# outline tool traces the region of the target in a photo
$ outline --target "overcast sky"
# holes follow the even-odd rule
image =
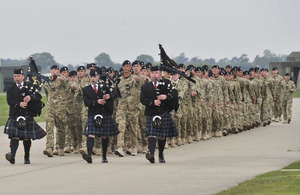
[[[58,63],[67,64],[67,63],[78,64],[85,62],[93,62],[95,57],[102,52],[108,53],[114,62],[122,63],[125,59],[134,60],[141,54],[148,54],[153,56],[155,60],[159,61],[158,52],[159,54],[158,44],[161,43],[170,57],[175,57],[184,52],[190,58],[197,56],[202,59],[212,57],[218,60],[225,57],[230,58],[246,53],[252,62],[256,54],[262,55],[264,49],[269,49],[277,54],[288,54],[293,51],[300,51],[300,0],[294,0],[170,0],[46,0],[0,0],[0,58],[23,59],[34,53],[45,52],[50,52]]]

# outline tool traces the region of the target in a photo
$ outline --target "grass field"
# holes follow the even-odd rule
[[[246,181],[233,188],[218,193],[218,195],[224,195],[247,194],[251,195],[256,194],[270,194],[274,195],[291,194],[300,194],[300,161],[293,163],[283,169],[284,171],[279,170],[260,175],[251,180]],[[298,169],[298,171],[292,171],[287,169]]]
[[[5,125],[7,121],[9,113],[9,107],[7,103],[6,97],[6,93],[0,93],[0,126]],[[45,110],[44,108],[40,117],[35,117],[35,119],[37,122],[41,122],[45,121]],[[43,96],[42,100],[46,105],[46,98],[47,97]]]
[[[293,94],[294,99],[295,98],[300,98],[300,90],[299,90],[295,92]]]

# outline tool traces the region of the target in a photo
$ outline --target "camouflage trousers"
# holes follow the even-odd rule
[[[65,147],[69,147],[73,146],[73,148],[75,148],[81,144],[82,138],[82,128],[81,119],[80,115],[75,114],[77,113],[71,114],[67,113],[67,117],[66,132],[66,140]]]
[[[202,127],[201,130],[201,136],[202,138],[207,139],[208,133],[210,129],[209,128],[209,118],[211,117],[209,113],[209,109],[210,109],[207,105],[206,106],[204,102],[202,105],[201,103],[201,110],[202,110],[200,118]]]
[[[263,99],[262,106],[262,122],[264,123],[270,121],[271,121],[272,115],[272,106],[273,102],[272,98],[265,98],[267,99]]]
[[[54,127],[56,127],[56,140],[57,144],[60,149],[63,149],[65,145],[65,124],[67,120],[67,117],[65,112],[61,110],[57,111],[58,110],[53,110],[47,109],[46,112],[46,131],[47,133],[46,138],[47,140],[46,145],[46,149],[54,149]]]
[[[275,95],[276,99],[273,104],[273,110],[272,108],[273,112],[273,116],[276,118],[281,117],[282,113],[282,99],[281,95],[276,95],[276,97]]]
[[[257,98],[257,102],[255,106],[256,108],[256,120],[257,122],[261,123],[261,114],[262,102],[262,98]]]
[[[181,122],[181,116],[182,118],[180,107],[177,112],[178,113],[175,113],[174,109],[171,113],[173,119],[176,126],[178,132],[178,136],[176,137],[181,138],[181,132],[182,130],[180,122]]]
[[[212,131],[214,136],[221,136],[222,134],[223,129],[222,129],[223,113],[223,108],[224,107],[220,106],[218,107],[212,111]]]
[[[193,110],[191,105],[181,105],[182,107],[181,106],[182,115],[180,123],[181,125],[181,138],[188,138],[186,137],[192,135],[193,121],[192,114],[191,116],[191,111]]]
[[[144,109],[140,109],[139,112],[137,127],[136,127],[138,135],[138,141],[139,145],[143,146],[147,146],[147,138],[145,136],[145,129],[146,121],[146,117],[144,113]]]
[[[224,120],[223,125],[223,129],[227,131],[230,131],[231,129],[232,113],[230,112],[234,109],[231,109],[230,104],[226,104],[226,106],[224,106],[223,111],[223,116]]]
[[[293,101],[292,99],[290,100],[283,100],[282,103],[283,119],[286,120],[291,119],[292,115],[292,108],[291,110]]]
[[[118,111],[116,114],[116,123],[118,124],[118,128],[120,132],[118,136],[117,145],[118,148],[124,147],[124,140],[126,129],[129,134],[130,132],[131,146],[132,148],[136,148],[137,146],[137,129],[136,129],[138,122],[139,111],[135,110],[135,111],[122,110],[118,110]]]
[[[194,136],[197,135],[198,135],[202,137],[202,119],[201,121],[202,110],[200,106],[201,105],[194,105],[193,110],[193,125],[192,132]]]

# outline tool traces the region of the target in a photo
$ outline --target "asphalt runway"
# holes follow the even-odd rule
[[[174,148],[165,149],[166,164],[155,163],[151,164],[146,160],[144,155],[119,157],[114,155],[108,155],[108,164],[101,164],[101,157],[93,156],[93,164],[87,164],[79,154],[67,154],[61,157],[57,156],[50,158],[42,154],[45,147],[46,139],[33,141],[31,153],[31,165],[23,165],[23,144],[20,142],[15,165],[11,165],[5,158],[5,154],[9,151],[9,141],[4,133],[0,134],[0,194],[109,194],[173,194],[214,194],[263,173],[279,169],[295,161],[300,160],[300,98],[293,101],[293,116],[291,124],[287,125],[273,122],[270,126],[258,128],[230,136],[197,142]],[[3,132],[4,127],[0,126],[0,130]],[[157,155],[158,151],[156,151],[156,159],[158,162]],[[44,127],[44,123],[39,123]]]

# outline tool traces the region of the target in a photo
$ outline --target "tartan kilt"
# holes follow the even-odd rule
[[[103,136],[110,137],[108,136],[113,136],[119,134],[119,131],[117,126],[111,115],[104,115],[103,118],[103,123],[101,127],[96,127],[94,123],[94,116],[92,116],[88,117],[85,128],[83,134],[84,135],[88,136],[89,135],[94,135],[98,137]]]
[[[170,113],[166,113],[162,115],[160,115],[162,119],[162,128],[158,129],[153,126],[152,122],[153,116],[146,116],[146,123],[145,136],[153,136],[165,138],[168,137],[174,137],[178,136],[178,132],[175,124],[172,118]]]
[[[44,137],[47,133],[35,122],[34,118],[30,116],[26,116],[26,122],[27,126],[22,130],[18,129],[16,123],[16,119],[14,116],[10,116],[6,124],[4,129],[4,133],[9,135],[9,138],[17,137],[21,139],[31,139],[35,140],[36,139],[40,139]]]

